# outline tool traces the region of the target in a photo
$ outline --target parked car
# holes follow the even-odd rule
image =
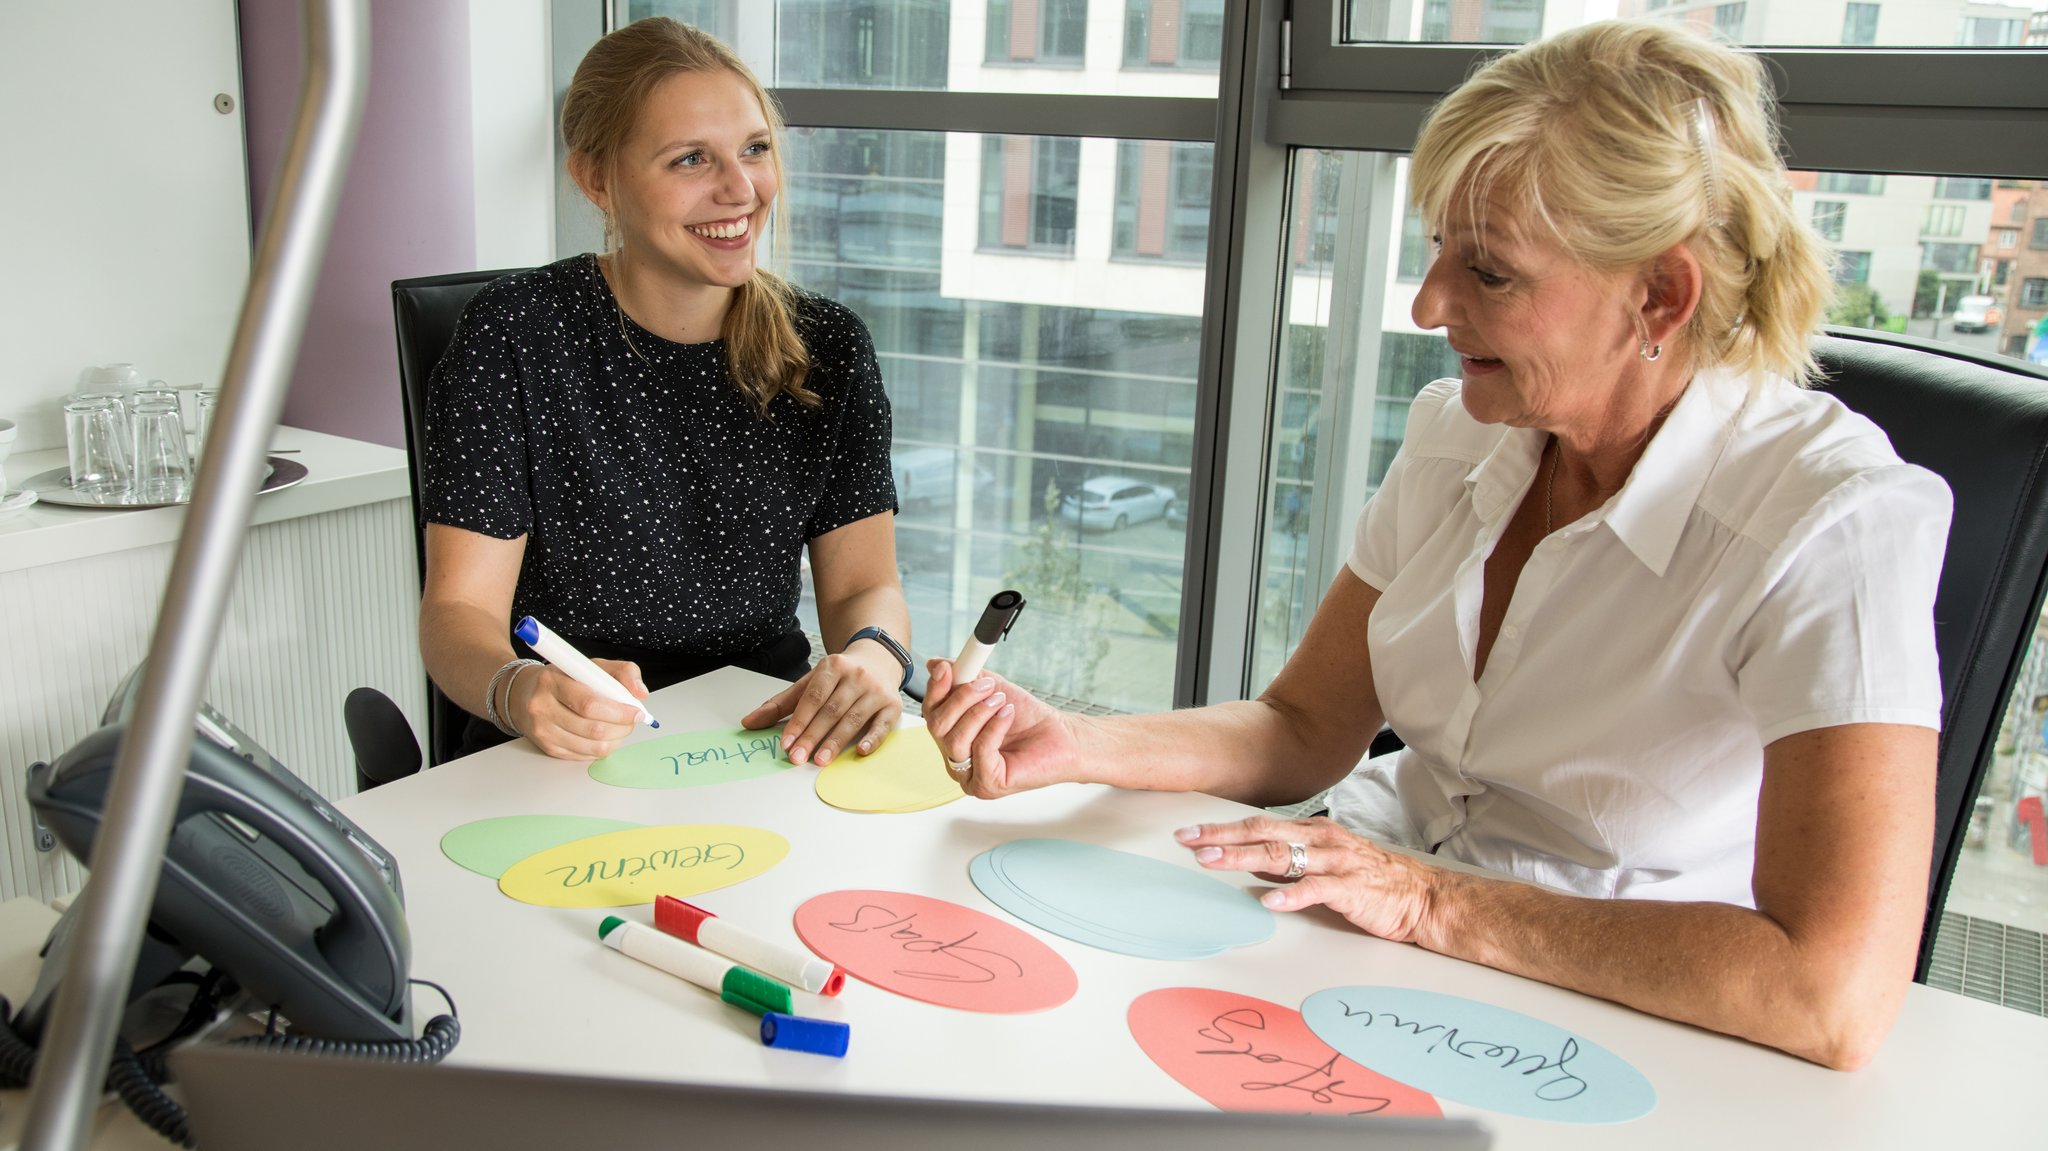
[[[2002,315],[1994,297],[1980,295],[1964,296],[1959,302],[1951,320],[1951,327],[1958,332],[1981,332],[1997,328],[2002,323]]]
[[[958,448],[925,446],[892,449],[891,455],[899,505],[906,511],[950,508],[955,500]],[[978,496],[993,483],[994,477],[986,468],[976,465],[973,478],[974,493]]]
[[[1099,476],[1087,480],[1076,490],[1066,494],[1059,507],[1059,516],[1084,528],[1119,530],[1133,524],[1161,517],[1173,501],[1175,492],[1169,487],[1149,483],[1125,476]]]

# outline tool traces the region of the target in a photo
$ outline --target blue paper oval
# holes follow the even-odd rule
[[[1302,1016],[1317,1037],[1347,1058],[1378,1073],[1448,1100],[1515,1115],[1577,1123],[1616,1123],[1638,1118],[1655,1108],[1656,1090],[1634,1066],[1599,1045],[1554,1025],[1511,1010],[1452,995],[1395,987],[1356,986],[1328,989],[1311,995],[1301,1006]]]

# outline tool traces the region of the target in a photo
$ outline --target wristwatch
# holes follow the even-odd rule
[[[856,631],[850,638],[846,647],[850,648],[852,644],[864,639],[871,639],[882,645],[902,665],[903,671],[902,679],[899,685],[899,692],[908,685],[912,677],[912,655],[902,644],[878,626],[867,626]]]

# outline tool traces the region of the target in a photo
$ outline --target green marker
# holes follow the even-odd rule
[[[717,994],[725,1001],[760,1016],[769,1012],[792,1014],[794,994],[789,986],[680,939],[665,934],[647,926],[614,916],[606,918],[599,927],[599,938],[609,947]]]

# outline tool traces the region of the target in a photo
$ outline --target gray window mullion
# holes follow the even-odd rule
[[[1078,136],[1209,142],[1216,132],[1217,100],[1205,98],[1102,96],[865,89],[778,88],[772,91],[790,125],[818,128],[972,132],[1021,135]]]

